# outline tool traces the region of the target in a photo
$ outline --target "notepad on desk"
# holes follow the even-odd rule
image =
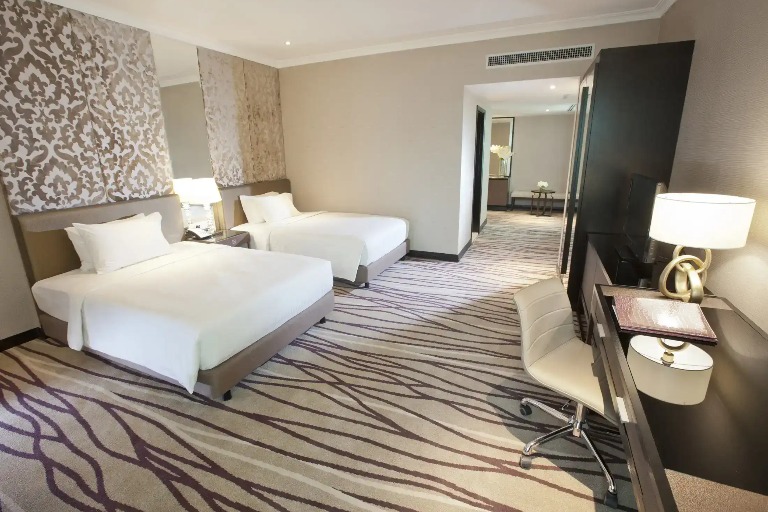
[[[685,341],[690,341],[713,344],[717,342],[717,337],[708,322],[699,304],[682,302],[673,300],[626,296],[616,295],[614,299],[614,308],[620,329],[634,334],[642,334],[679,339]]]

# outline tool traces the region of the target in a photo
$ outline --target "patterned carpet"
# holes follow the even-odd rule
[[[491,212],[488,225],[459,264],[415,259],[402,260],[372,282],[370,290],[336,287],[337,307],[326,323],[313,328],[237,386],[230,402],[214,402],[50,341],[37,340],[0,354],[0,509],[15,511],[105,510],[110,511],[236,510],[563,511],[600,511],[605,484],[597,466],[577,441],[567,439],[548,444],[529,472],[519,469],[518,459],[523,443],[559,424],[539,411],[526,418],[518,413],[519,398],[531,395],[559,408],[563,400],[532,383],[523,371],[519,353],[519,325],[510,301],[516,289],[553,274],[561,218],[536,218],[523,213]],[[592,428],[617,476],[622,510],[634,503],[618,436],[599,426]]]

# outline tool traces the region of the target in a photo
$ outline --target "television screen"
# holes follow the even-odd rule
[[[638,174],[632,174],[631,178],[630,191],[627,203],[626,216],[624,227],[624,232],[629,241],[630,248],[636,257],[644,262],[652,261],[653,254],[649,254],[649,231],[655,198],[657,194],[665,190],[664,184],[646,176]]]

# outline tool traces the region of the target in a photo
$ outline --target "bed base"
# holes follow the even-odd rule
[[[391,251],[377,260],[366,265],[359,265],[356,276],[354,281],[344,280],[346,279],[335,278],[337,281],[356,286],[362,285],[368,289],[370,281],[396,262],[403,258],[409,252],[410,244],[409,238],[407,239]]]
[[[210,398],[228,400],[232,397],[231,389],[238,383],[295,339],[317,323],[324,323],[326,315],[334,309],[334,296],[331,290],[319,300],[275,330],[263,337],[212,369],[200,370],[194,391]],[[42,312],[38,312],[41,326],[46,336],[65,343],[67,342],[67,323]],[[86,348],[86,350],[119,364],[164,381],[179,385],[175,381],[134,363],[104,354],[98,351]]]

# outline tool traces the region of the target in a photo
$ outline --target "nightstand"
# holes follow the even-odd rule
[[[183,241],[189,241],[214,244],[225,245],[232,247],[236,247],[249,248],[250,234],[245,232],[225,230],[214,233],[210,238],[202,239],[184,238]]]

